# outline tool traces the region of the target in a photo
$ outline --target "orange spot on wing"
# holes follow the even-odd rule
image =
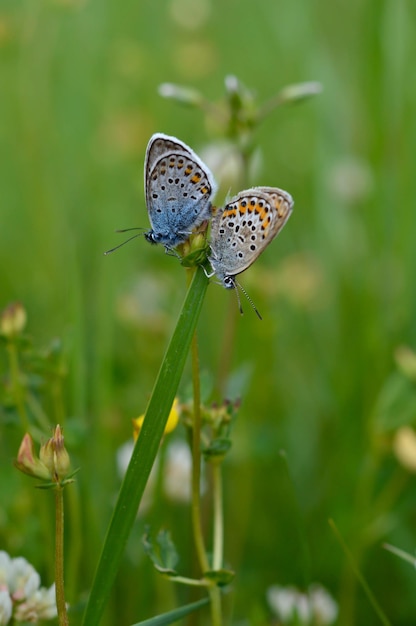
[[[236,210],[234,209],[230,209],[223,212],[223,216],[224,218],[229,217],[235,217],[236,215]]]
[[[267,215],[267,211],[264,207],[259,210],[259,218],[262,222],[264,220]]]

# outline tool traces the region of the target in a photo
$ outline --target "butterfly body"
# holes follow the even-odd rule
[[[145,162],[145,182],[146,202],[151,225],[151,229],[145,233],[145,238],[151,243],[161,243],[168,250],[172,249],[187,240],[194,229],[201,225],[203,221],[211,218],[212,212],[211,200],[216,190],[216,183],[210,170],[194,152],[191,148],[176,138],[160,133],[152,135],[147,148]]]
[[[212,220],[209,262],[214,273],[225,288],[236,288],[235,276],[239,274],[252,265],[261,253],[281,230],[290,216],[293,208],[293,200],[290,194],[278,188],[270,187],[255,187],[239,193],[228,202],[224,209],[218,209]]]

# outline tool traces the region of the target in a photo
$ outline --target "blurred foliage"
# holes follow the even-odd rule
[[[323,583],[340,602],[340,625],[378,623],[326,521],[333,517],[381,606],[396,626],[412,624],[416,610],[414,569],[381,547],[385,541],[411,553],[415,542],[415,489],[411,474],[397,462],[392,445],[395,428],[416,425],[413,379],[397,369],[394,356],[399,345],[416,346],[415,154],[416,142],[414,61],[416,54],[416,5],[408,0],[334,2],[219,0],[104,1],[95,0],[2,0],[0,7],[0,124],[1,154],[0,307],[19,300],[26,309],[31,340],[23,350],[21,366],[37,405],[43,407],[49,424],[62,423],[74,467],[82,468],[67,492],[68,600],[74,605],[73,624],[89,589],[120,481],[116,466],[116,449],[131,436],[131,419],[143,413],[185,292],[185,276],[180,264],[140,238],[108,258],[102,253],[116,242],[115,228],[148,225],[143,192],[143,158],[149,135],[158,131],[178,136],[210,164],[221,185],[216,201],[221,204],[230,189],[224,165],[214,161],[225,141],[211,116],[160,97],[157,90],[162,82],[190,86],[211,102],[223,99],[225,76],[234,74],[265,103],[288,84],[317,80],[325,86],[322,95],[300,105],[277,109],[256,129],[251,184],[276,185],[288,190],[295,199],[295,211],[285,230],[241,280],[264,317],[261,323],[250,309],[237,321],[235,337],[229,337],[230,319],[238,314],[234,295],[212,283],[199,324],[201,366],[206,372],[206,390],[223,388],[225,396],[242,401],[225,472],[226,561],[237,574],[229,607],[235,621],[266,615],[265,594],[269,585]],[[181,558],[181,570],[193,568],[189,545],[189,512],[185,505],[165,503],[161,494],[134,530],[103,624],[128,624],[196,598],[156,576],[143,554],[141,539],[145,521],[170,530]],[[13,404],[6,400],[1,415],[0,446],[1,477],[0,547],[32,561],[47,585],[52,582],[52,518],[49,502],[12,468],[23,433]],[[8,354],[5,344],[0,354],[1,374],[7,396]],[[224,381],[224,347],[228,346],[232,375]],[[189,380],[184,376],[181,393],[184,401]],[[207,393],[211,399],[222,401],[222,393]],[[38,426],[32,406],[29,417]]]

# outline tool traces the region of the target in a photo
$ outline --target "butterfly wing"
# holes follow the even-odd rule
[[[158,133],[152,136],[147,147],[145,162],[145,179],[146,201],[152,229],[150,238],[169,247],[174,247],[188,238],[192,230],[211,217],[211,200],[216,190],[216,185],[212,174],[209,169],[188,146],[176,138]]]
[[[229,201],[224,209],[219,209],[212,222],[211,239],[211,248],[212,252],[210,260],[212,266],[219,279],[223,281],[228,276],[235,276],[248,268],[281,230],[290,216],[293,206],[293,199],[288,193],[280,189],[271,187],[256,187],[243,191]]]

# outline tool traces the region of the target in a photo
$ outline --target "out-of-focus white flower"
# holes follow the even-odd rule
[[[11,566],[11,559],[7,552],[3,551],[0,551],[0,589],[8,589],[9,583],[8,584],[9,578],[9,573]]]
[[[9,560],[5,578],[5,583],[10,594],[13,600],[18,601],[24,600],[34,593],[40,587],[40,577],[32,565],[23,557],[18,557],[11,560],[9,556]]]
[[[219,141],[207,145],[200,150],[201,157],[215,174],[216,179],[221,189],[231,192],[232,197],[238,189],[245,174],[245,164],[241,154],[233,143],[225,141]],[[260,151],[256,151],[250,158],[250,170],[248,174],[250,180],[255,180],[261,170],[262,164],[262,159]]]
[[[165,461],[163,483],[163,488],[167,497],[174,502],[185,503],[191,501],[192,479],[192,456],[188,444],[180,440],[175,440],[169,444]],[[206,481],[202,472],[201,478],[200,489],[201,493],[204,493],[206,489]]]
[[[17,605],[14,616],[17,621],[27,621],[36,623],[37,621],[55,618],[57,613],[55,598],[55,585],[53,584],[49,589],[45,588],[39,589],[24,602],[18,605]]]
[[[8,624],[12,614],[12,601],[9,594],[6,590],[0,590],[0,626],[6,625]]]
[[[301,624],[310,624],[311,612],[309,604],[308,597],[293,587],[283,587],[274,585],[267,590],[267,599],[270,607],[283,624],[289,623],[296,617],[299,619]]]
[[[283,587],[278,585],[274,585],[269,588],[266,593],[269,606],[282,624],[289,625],[294,624],[307,626],[311,625],[316,626],[329,626],[335,622],[338,614],[338,607],[335,601],[330,595],[322,586],[314,584],[310,586],[307,592],[303,593],[294,587]]]
[[[134,442],[130,440],[123,444],[117,449],[116,454],[116,461],[118,473],[121,478],[123,478],[129,464],[132,454],[134,447]]]
[[[338,615],[338,605],[326,589],[319,585],[312,585],[309,589],[309,598],[313,616],[317,624],[322,625],[329,625],[334,623]]]
[[[178,440],[170,443],[168,447],[165,463],[163,484],[164,490],[168,498],[176,502],[189,502],[191,498],[191,485],[192,459],[189,447],[185,442]]]
[[[24,557],[11,558],[5,551],[0,551],[0,626],[7,624],[12,616],[14,620],[35,623],[42,619],[44,620],[54,618],[57,614],[55,595],[55,586],[53,585],[48,589],[40,586],[40,577],[32,565]]]
[[[157,475],[159,467],[159,462],[157,457],[150,473],[140,504],[138,514],[143,515],[149,510],[153,502],[154,496],[154,492],[157,480]],[[118,472],[121,478],[123,478],[129,464],[134,446],[133,441],[128,441],[117,450],[116,457]]]

